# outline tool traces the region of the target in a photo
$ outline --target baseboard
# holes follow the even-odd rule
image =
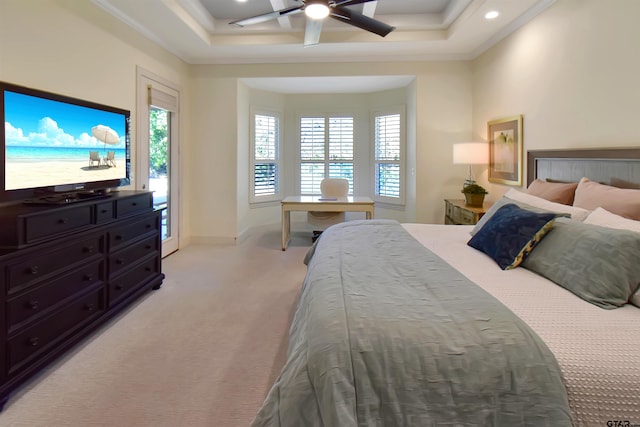
[[[251,232],[252,228],[248,227],[241,232],[239,234],[236,238],[236,244],[242,243],[244,241],[251,235]]]
[[[280,222],[276,223],[265,224],[246,228],[235,237],[221,236],[189,236],[180,242],[185,244],[181,247],[193,244],[196,245],[236,245],[241,243],[257,232],[267,229],[276,231],[280,234],[281,228]],[[317,228],[305,222],[300,222],[296,221],[291,223],[291,231],[296,232],[309,233],[310,237],[312,235],[312,231]]]
[[[232,237],[212,236],[191,236],[189,239],[189,244],[198,245],[233,245],[237,244],[237,238]]]

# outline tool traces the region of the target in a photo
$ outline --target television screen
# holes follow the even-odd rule
[[[65,192],[102,189],[129,184],[130,161],[129,142],[129,111],[81,100],[3,83],[2,88],[3,142],[4,171],[2,200],[13,199],[10,195],[35,196],[44,192]]]

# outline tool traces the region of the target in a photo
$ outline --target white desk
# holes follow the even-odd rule
[[[285,251],[290,238],[290,211],[308,211],[341,212],[366,212],[366,219],[372,219],[374,215],[374,201],[368,197],[353,197],[351,196],[339,198],[335,200],[321,200],[321,196],[290,196],[282,199],[282,250]]]

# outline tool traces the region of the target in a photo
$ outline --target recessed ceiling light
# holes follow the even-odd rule
[[[236,0],[236,2],[238,2],[243,3],[248,1],[246,0]]]
[[[489,20],[497,18],[499,16],[499,12],[497,11],[489,11],[484,15],[485,19]]]

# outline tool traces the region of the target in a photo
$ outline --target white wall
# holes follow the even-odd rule
[[[635,23],[640,13],[639,0],[559,0],[545,12],[472,62],[438,62],[240,65],[197,65],[189,66],[89,2],[66,0],[1,0],[0,5],[0,79],[132,110],[133,136],[135,137],[135,66],[142,67],[178,85],[182,91],[181,112],[182,167],[181,186],[182,236],[232,240],[253,224],[262,213],[249,209],[239,198],[247,200],[244,173],[248,125],[246,113],[252,92],[237,81],[243,77],[415,75],[417,80],[407,90],[408,117],[414,117],[415,158],[406,159],[415,166],[415,211],[409,221],[442,222],[443,197],[460,197],[459,189],[466,172],[464,166],[452,166],[451,144],[472,139],[486,139],[486,121],[523,113],[525,149],[639,145],[640,89],[636,78],[640,73],[640,56],[637,51],[640,29]],[[508,187],[490,184],[490,199],[499,197]],[[479,178],[486,184],[486,169]]]
[[[238,119],[237,146],[237,169],[236,173],[237,193],[237,235],[242,236],[250,228],[252,223],[250,206],[248,202],[249,198],[249,168],[250,144],[249,144],[251,120],[250,119],[251,97],[251,89],[241,81],[238,81],[238,96],[237,115]],[[247,161],[242,161],[242,159],[247,159]]]
[[[402,92],[393,93],[393,97],[404,100],[407,105],[407,112],[414,117],[413,139],[415,146],[415,157],[407,159],[409,165],[415,165],[415,185],[411,190],[415,195],[414,210],[400,216],[401,220],[442,223],[445,197],[459,197],[459,189],[465,175],[465,167],[452,165],[452,143],[469,140],[471,136],[471,77],[470,64],[465,62],[437,62],[432,63],[393,63],[225,65],[197,65],[192,67],[192,111],[191,124],[194,133],[191,162],[188,169],[194,189],[190,205],[192,209],[191,224],[194,236],[232,240],[237,238],[246,228],[258,223],[279,222],[279,207],[249,211],[237,197],[245,198],[246,191],[225,183],[225,177],[236,176],[247,160],[238,158],[238,144],[245,146],[248,142],[241,139],[249,133],[237,126],[247,126],[245,119],[238,117],[238,111],[247,110],[245,89],[238,89],[237,80],[247,77],[273,77],[375,75],[416,75],[416,82]],[[337,105],[341,108],[358,106],[368,112],[370,102],[382,102],[385,93],[378,96],[318,95],[311,97],[304,95],[285,95],[285,103],[285,123],[293,123],[289,116],[300,106],[311,109]],[[215,146],[219,156],[212,155],[210,146]],[[393,217],[398,212],[389,210],[386,217]],[[383,211],[379,210],[376,217],[381,217]],[[288,140],[293,131],[289,127]],[[266,214],[270,219],[261,219]]]
[[[253,227],[265,224],[280,223],[280,202],[275,202],[260,206],[250,204],[249,197],[250,134],[251,118],[251,108],[260,108],[281,113],[282,126],[287,119],[285,115],[285,95],[261,90],[249,89],[243,82],[239,83],[246,89],[240,97],[243,101],[242,112],[239,108],[238,118],[239,128],[237,144],[239,149],[238,160],[238,201],[238,237],[242,236]],[[283,136],[285,132],[283,128],[280,132]],[[286,183],[286,178],[281,185]]]
[[[0,5],[0,80],[126,109],[131,111],[132,167],[136,163],[136,67],[140,66],[173,83],[186,92],[189,86],[188,66],[173,55],[162,49],[87,1],[67,1],[45,0],[32,1],[14,0],[1,0]],[[189,129],[185,122],[189,114],[187,98],[183,92],[181,110],[181,139],[189,141]],[[188,194],[188,183],[183,182],[181,194]],[[182,203],[181,209],[188,217],[189,207]],[[187,234],[192,233],[184,223],[182,229]],[[182,148],[188,152],[187,142]]]
[[[300,114],[342,113],[351,115],[355,117],[354,144],[356,163],[354,173],[355,196],[370,195],[371,172],[369,159],[371,154],[370,113],[374,108],[406,105],[409,88],[391,90],[371,93],[347,94],[302,94],[288,95],[247,88],[249,96],[239,93],[239,99],[243,100],[243,105],[238,111],[238,137],[238,227],[239,237],[251,227],[267,224],[280,223],[281,211],[279,203],[256,204],[250,205],[248,200],[249,174],[248,166],[249,128],[250,107],[272,109],[282,112],[282,173],[281,188],[284,195],[298,195],[298,146],[299,136],[298,121]],[[376,208],[377,217],[392,218],[405,222],[414,216],[415,206],[415,173],[409,187],[414,190],[407,198],[407,204],[401,209]],[[306,213],[292,212],[292,229],[311,229],[306,223]],[[364,213],[348,213],[349,219],[365,219]],[[410,155],[415,158],[415,141],[412,142]],[[248,97],[248,105],[244,105],[244,99]],[[415,108],[411,111],[415,116]],[[242,87],[247,87],[241,82]]]
[[[639,43],[640,39],[640,0],[563,0],[556,3],[532,21],[475,60],[473,64],[473,133],[475,138],[486,140],[486,123],[491,120],[519,114],[524,115],[523,134],[524,150],[537,149],[640,146],[640,85],[637,80],[640,73]],[[490,199],[497,199],[509,188],[501,185],[489,185]],[[526,164],[523,179],[526,183]]]
[[[187,65],[91,3],[68,0],[1,0],[0,5],[0,79],[12,82],[129,109],[135,125],[135,84],[136,66],[140,66],[179,86],[182,92],[181,104],[182,177],[180,187],[183,242],[189,238],[211,240],[232,241],[255,222],[262,212],[248,209],[240,199],[246,199],[246,187],[241,177],[246,166],[247,117],[243,117],[250,103],[251,92],[237,81],[246,77],[416,75],[416,80],[407,90],[407,117],[415,117],[414,127],[409,126],[415,146],[415,157],[407,159],[409,165],[415,165],[415,210],[407,213],[406,220],[424,222],[442,222],[444,197],[457,197],[460,183],[465,174],[464,166],[451,166],[451,144],[471,138],[471,71],[469,62],[397,63],[283,64],[239,65]]]
[[[192,129],[191,151],[187,159],[187,167],[184,173],[190,181],[190,196],[187,202],[192,210],[188,220],[191,227],[191,238],[196,241],[229,243],[234,241],[238,235],[237,203],[238,191],[237,177],[238,151],[238,116],[239,104],[246,105],[246,101],[238,96],[239,90],[244,91],[238,84],[237,79],[228,77],[218,78],[207,70],[199,70],[204,72],[193,73],[191,80],[191,115],[189,119],[189,125]]]

